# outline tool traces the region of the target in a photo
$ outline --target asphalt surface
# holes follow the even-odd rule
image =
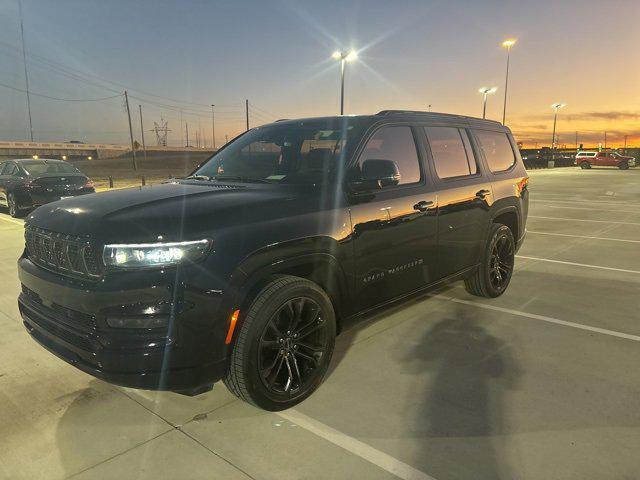
[[[329,379],[313,396],[298,407],[281,414],[265,413],[234,399],[221,384],[205,395],[190,398],[171,393],[145,392],[111,386],[76,370],[36,345],[23,329],[15,301],[19,291],[15,262],[23,247],[22,224],[0,213],[0,478],[15,479],[101,478],[314,479],[568,479],[636,479],[640,472],[640,169],[621,171],[610,169],[556,169],[531,172],[529,232],[519,256],[511,286],[501,298],[490,300],[469,296],[460,283],[380,315],[340,337]]]

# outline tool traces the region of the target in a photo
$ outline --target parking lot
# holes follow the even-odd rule
[[[23,249],[22,221],[0,214],[0,473],[1,479],[115,478],[300,479],[339,478],[362,479],[631,479],[640,476],[640,210],[640,169],[563,169],[531,171],[528,231],[509,290],[499,299],[482,299],[468,295],[461,282],[376,316],[339,337],[330,376],[312,397],[292,410],[277,414],[260,411],[235,399],[221,383],[207,394],[193,397],[115,387],[88,376],[55,357],[32,341],[22,325],[16,302],[19,289],[15,261]]]

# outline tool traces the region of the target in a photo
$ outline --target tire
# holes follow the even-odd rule
[[[19,209],[16,202],[15,197],[15,196],[11,193],[7,195],[7,200],[8,212],[10,216],[15,218],[19,216]]]
[[[619,165],[619,169],[621,170],[625,170],[629,169],[629,167],[628,163],[622,163]]]
[[[591,166],[588,162],[584,161],[580,163],[581,170],[582,169],[590,169],[591,167]]]
[[[506,291],[512,277],[514,265],[515,251],[515,241],[510,228],[503,224],[493,223],[491,227],[480,265],[473,275],[465,280],[466,291],[474,295],[483,297],[494,298],[500,296]]]
[[[294,276],[276,276],[253,298],[241,322],[237,340],[232,353],[227,373],[223,381],[229,390],[240,399],[265,410],[278,411],[292,407],[310,396],[320,385],[324,379],[334,350],[336,330],[335,313],[329,296],[314,282]]]

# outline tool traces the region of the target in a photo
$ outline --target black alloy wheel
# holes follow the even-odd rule
[[[493,244],[489,268],[489,274],[491,283],[496,291],[503,291],[508,284],[513,272],[515,254],[512,238],[507,235],[507,232],[503,232],[498,236]]]
[[[223,381],[228,389],[239,398],[264,410],[279,411],[294,406],[312,394],[321,384],[327,372],[335,345],[336,321],[333,305],[329,296],[318,284],[303,278],[285,275],[279,275],[271,278],[247,303],[242,309],[228,369]]]
[[[480,265],[465,281],[466,290],[470,293],[477,296],[492,298],[502,295],[506,290],[511,280],[514,271],[515,253],[516,248],[513,233],[510,228],[503,224],[493,223],[490,228],[488,238]]]
[[[297,297],[287,301],[273,314],[265,327],[259,340],[258,367],[263,384],[272,394],[293,396],[303,390],[314,381],[319,373],[323,358],[327,353],[329,346],[329,333],[323,318],[322,309],[313,299],[306,297]]]

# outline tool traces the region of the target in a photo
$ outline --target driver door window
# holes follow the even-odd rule
[[[392,161],[397,165],[400,176],[399,185],[418,183],[422,178],[416,146],[411,127],[407,126],[391,126],[378,129],[368,141],[358,160],[358,169],[362,173],[362,167],[365,161],[370,160],[388,160]]]

